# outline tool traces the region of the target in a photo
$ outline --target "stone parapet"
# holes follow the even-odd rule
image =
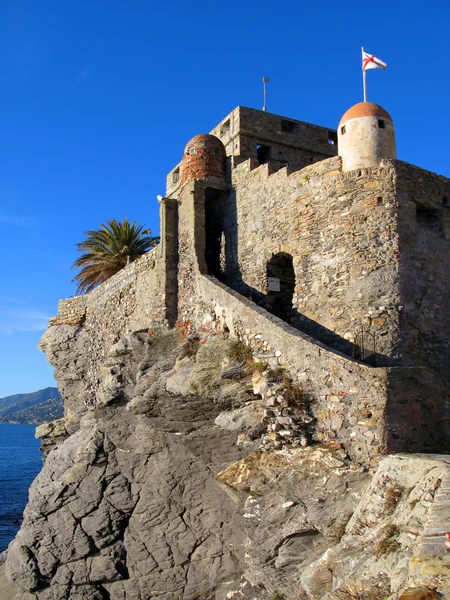
[[[95,405],[95,396],[98,385],[99,370],[111,346],[124,334],[142,329],[164,327],[166,323],[166,262],[162,258],[163,248],[159,245],[120,271],[88,294],[62,300],[58,304],[58,315],[50,320],[49,326],[63,325],[82,326],[88,336],[88,365],[83,378],[87,388],[86,405],[91,406]]]
[[[365,461],[375,454],[386,451],[384,423],[383,419],[388,373],[386,369],[375,369],[348,358],[295,329],[236,292],[231,291],[210,277],[202,277],[200,286],[203,302],[202,307],[198,307],[197,317],[200,326],[210,323],[222,330],[226,328],[233,335],[252,347],[255,356],[263,362],[268,362],[273,368],[277,365],[288,369],[294,377],[294,381],[301,384],[315,399],[314,412],[316,420],[317,441],[336,441],[342,443],[351,456],[357,460]]]
[[[88,310],[95,310],[97,304],[107,301],[113,297],[115,293],[119,291],[129,284],[135,282],[137,275],[150,269],[154,269],[156,265],[156,261],[160,255],[160,248],[157,246],[137,260],[122,269],[117,273],[101,284],[91,292],[85,295],[60,300],[58,304],[58,314],[50,319],[50,325],[69,324],[80,324],[84,319]]]
[[[57,316],[50,318],[49,326],[56,325],[80,325],[85,319],[88,300],[88,296],[74,296],[76,297],[60,300],[58,304],[58,312]]]
[[[354,459],[364,461],[379,453],[423,450],[431,451],[443,445],[443,434],[438,432],[435,424],[438,418],[439,406],[433,406],[432,400],[442,394],[442,389],[427,369],[373,367],[351,359],[292,327],[236,292],[232,291],[213,278],[202,276],[198,284],[202,300],[186,318],[196,322],[197,327],[212,326],[221,330],[227,330],[250,346],[258,359],[271,365],[286,368],[314,399],[314,409],[318,442],[340,442]],[[424,425],[427,415],[433,414],[429,425]]]

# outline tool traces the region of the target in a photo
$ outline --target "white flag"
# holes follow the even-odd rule
[[[387,66],[387,64],[376,57],[362,50],[362,70],[365,71],[368,69],[380,68],[384,70]]]

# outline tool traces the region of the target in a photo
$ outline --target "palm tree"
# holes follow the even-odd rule
[[[144,254],[159,243],[159,237],[151,237],[151,229],[143,229],[143,224],[132,223],[126,218],[121,222],[114,219],[100,226],[99,230],[85,231],[86,239],[80,243],[76,244],[77,249],[83,253],[74,263],[72,268],[82,268],[72,281],[78,282],[77,294],[82,294],[92,291],[95,287]]]

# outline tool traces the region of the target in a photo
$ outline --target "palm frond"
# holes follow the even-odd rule
[[[126,218],[121,222],[114,219],[100,225],[100,230],[89,230],[85,232],[86,239],[76,244],[77,250],[84,253],[74,261],[72,267],[81,269],[72,281],[78,283],[77,293],[82,294],[90,292],[101,283],[105,281],[124,267],[147,252],[159,243],[159,237],[151,236],[151,231],[145,228],[142,223],[131,222]]]

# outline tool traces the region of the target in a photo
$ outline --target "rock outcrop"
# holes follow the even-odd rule
[[[83,329],[63,325],[51,327],[41,343],[56,371],[66,402],[66,421],[41,428],[46,456],[43,470],[32,485],[22,528],[8,549],[6,572],[18,589],[8,588],[8,598],[46,600],[273,600],[277,599],[344,600],[396,598],[420,587],[439,597],[450,591],[446,569],[450,568],[443,541],[445,518],[436,525],[437,511],[445,512],[449,485],[448,466],[443,457],[403,455],[382,458],[378,465],[353,462],[339,443],[324,445],[314,439],[308,407],[283,400],[285,380],[258,365],[258,373],[251,373],[251,359],[238,360],[234,341],[222,335],[192,336],[181,342],[173,330],[151,338],[146,331],[125,336],[113,346],[102,366],[95,408],[86,407],[84,374],[90,363],[84,352]],[[274,444],[270,432],[289,426],[291,433]],[[429,540],[442,545],[441,553],[429,550]],[[442,496],[439,507],[434,499]]]

